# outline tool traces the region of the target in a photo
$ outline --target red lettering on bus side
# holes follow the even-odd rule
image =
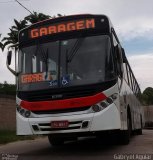
[[[49,26],[48,29],[48,34],[56,33],[57,31],[56,26]]]
[[[75,24],[74,22],[70,22],[72,23],[67,23],[67,31],[75,30],[76,29]]]
[[[84,29],[85,27],[85,23],[82,19],[82,21],[77,21],[76,24],[77,30]]]
[[[32,29],[30,33],[31,38],[35,38],[39,37],[38,29]]]
[[[47,35],[47,28],[40,28],[40,36]]]
[[[58,32],[65,32],[66,30],[66,26],[63,24],[59,25],[58,26]]]
[[[95,28],[95,20],[93,19],[89,19],[91,20],[86,20],[86,28]]]

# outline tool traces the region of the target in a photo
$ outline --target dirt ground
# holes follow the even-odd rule
[[[0,146],[0,159],[5,160],[18,160],[27,160],[25,159],[32,160],[77,160],[75,159],[84,160],[114,160],[112,159],[119,160],[146,160],[151,159],[153,160],[153,130],[143,130],[143,135],[135,136],[132,137],[129,145],[120,145],[108,140],[108,143],[98,140],[95,138],[89,138],[83,139],[76,141],[67,143],[59,147],[52,147],[49,143],[47,137],[35,139],[36,140],[19,141]]]

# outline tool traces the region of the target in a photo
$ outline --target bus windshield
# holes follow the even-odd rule
[[[84,85],[93,84],[109,81],[115,78],[115,73],[112,53],[111,50],[111,46],[110,37],[106,35],[99,35],[97,36],[92,36],[62,40],[34,45],[20,49],[19,54],[19,66],[20,70],[19,79],[19,89],[24,91],[28,90],[36,90],[52,88],[67,87]]]

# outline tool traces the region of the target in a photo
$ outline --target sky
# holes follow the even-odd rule
[[[148,87],[153,87],[153,33],[153,0],[91,0],[32,0],[18,0],[31,11],[40,12],[51,16],[56,15],[59,13],[64,15],[81,14],[87,13],[94,14],[104,14],[108,16],[111,20],[122,45],[125,50],[127,56],[132,69],[139,84],[142,91]],[[9,31],[9,27],[13,25],[13,19],[22,20],[26,16],[30,14],[16,2],[13,0],[0,0],[0,32],[4,37]],[[10,83],[15,83],[15,77],[7,70],[6,65],[6,59],[7,49],[2,53],[0,49],[0,83],[6,81]]]

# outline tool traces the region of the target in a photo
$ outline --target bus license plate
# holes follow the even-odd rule
[[[69,122],[67,121],[52,121],[51,124],[51,128],[68,128]]]

